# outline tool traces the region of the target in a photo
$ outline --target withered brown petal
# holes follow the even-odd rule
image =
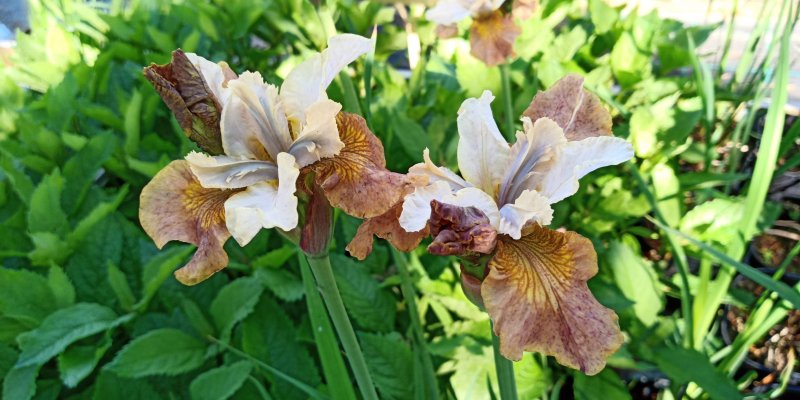
[[[500,351],[507,358],[518,361],[525,350],[554,356],[559,363],[591,375],[596,374],[604,368],[607,358],[619,348],[623,341],[616,314],[599,303],[587,287],[586,281],[597,273],[597,258],[591,241],[573,232],[562,233],[535,225],[526,231],[520,241],[504,236],[498,241],[496,254],[488,263],[489,271],[481,286],[481,293],[487,311],[494,323],[494,330],[500,339]]]
[[[486,17],[474,20],[470,32],[470,36],[471,54],[482,61],[489,66],[495,66],[505,62],[507,58],[514,56],[513,46],[516,38],[521,32],[520,28],[514,24],[513,19],[511,15],[504,15],[501,10],[497,10]]]
[[[364,259],[371,253],[373,244],[373,235],[377,236],[386,240],[398,250],[406,252],[410,251],[417,247],[423,238],[429,234],[429,230],[427,227],[417,232],[407,232],[399,225],[399,217],[402,210],[402,201],[380,216],[370,218],[364,221],[358,229],[356,234],[346,248],[350,254],[360,260]]]
[[[494,250],[497,237],[497,233],[491,224],[487,216],[479,209],[475,207],[461,207],[442,203],[436,200],[431,200],[431,214],[429,225],[434,240],[428,247],[428,252],[435,255],[464,255],[470,253],[476,253],[489,254]]]
[[[439,38],[444,39],[455,38],[458,34],[458,27],[455,23],[450,25],[436,25],[436,33]]]
[[[220,129],[220,119],[222,111],[222,106],[216,98],[200,72],[190,61],[184,52],[179,49],[173,52],[171,63],[164,65],[152,64],[144,69],[144,74],[146,78],[154,87],[170,110],[172,111],[185,134],[201,148],[212,155],[221,155],[223,151]],[[223,70],[226,77],[235,77],[235,74],[226,66]]]
[[[239,190],[206,189],[202,187],[191,171],[186,160],[177,160],[172,162],[159,172],[144,188],[140,196],[140,205],[139,216],[141,224],[145,231],[154,241],[158,248],[162,248],[167,242],[175,240],[196,245],[198,249],[189,263],[175,272],[176,279],[187,285],[194,285],[206,279],[228,265],[228,257],[222,247],[230,236],[225,224],[224,202]]]
[[[305,220],[300,239],[300,247],[306,254],[313,255],[319,255],[327,252],[331,235],[333,214],[329,203],[321,189],[318,185],[314,185],[310,192],[310,199],[306,207]]]
[[[317,182],[322,188],[331,204],[350,215],[360,218],[369,218],[379,216],[387,212],[391,207],[400,202],[411,184],[410,178],[403,174],[395,173],[386,169],[382,143],[368,128],[363,118],[355,114],[339,113],[336,118],[340,138],[345,145],[338,155],[320,160],[313,165]]]
[[[568,140],[576,141],[595,136],[612,136],[612,120],[609,112],[594,94],[583,88],[583,78],[576,74],[571,74],[564,77],[557,82],[548,90],[539,92],[534,98],[528,108],[522,114],[534,121],[543,117],[549,118],[556,122],[563,130]]]

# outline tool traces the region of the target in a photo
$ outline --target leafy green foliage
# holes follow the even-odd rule
[[[208,371],[200,375],[192,381],[190,388],[191,395],[193,400],[224,400],[230,398],[244,383],[254,366],[248,361],[241,361],[228,365],[219,367]]]
[[[203,363],[206,347],[203,342],[191,336],[176,329],[164,328],[149,332],[135,339],[122,349],[108,366],[108,370],[120,376],[134,378],[155,375],[175,375],[196,369]]]

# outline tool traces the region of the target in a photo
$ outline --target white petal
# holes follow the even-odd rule
[[[502,180],[502,176],[510,159],[510,147],[501,134],[494,120],[490,106],[494,96],[487,89],[479,99],[472,98],[465,100],[459,111],[458,121],[459,140],[457,153],[459,168],[462,176],[470,183],[487,193],[494,194],[495,187]]]
[[[193,53],[185,53],[190,62],[198,69],[206,83],[209,87],[221,105],[224,104],[228,96],[230,91],[225,87],[223,85],[226,80],[222,67],[219,63],[215,63]]]
[[[223,148],[227,155],[244,157],[254,159],[264,159],[264,149],[272,160],[281,152],[287,151],[291,143],[291,138],[288,122],[279,98],[277,87],[265,83],[258,72],[245,72],[238,78],[227,83],[231,94],[224,106],[221,117],[221,129]]]
[[[524,190],[530,189],[534,190],[544,177],[543,173],[551,168],[562,148],[568,143],[563,131],[555,122],[548,118],[538,118],[534,124],[528,117],[522,118],[524,132],[517,132],[517,140],[511,148],[510,161],[504,173],[498,196],[498,204],[506,204],[512,202],[520,196]]]
[[[416,232],[424,229],[428,222],[432,211],[430,204],[431,200],[436,200],[442,203],[463,207],[475,207],[481,210],[489,219],[493,227],[497,228],[500,220],[500,213],[494,200],[491,196],[476,188],[472,187],[465,188],[454,192],[446,181],[439,181],[429,186],[416,188],[414,192],[404,198],[403,209],[399,218],[400,225],[408,232]]]
[[[535,191],[529,190],[525,190],[513,204],[506,204],[500,210],[501,217],[498,231],[508,235],[517,240],[521,238],[521,232],[523,227],[530,222],[535,222],[542,226],[548,225],[552,222],[553,210],[550,206],[549,199]]]
[[[613,137],[592,137],[577,141],[570,142],[564,146],[562,154],[558,156],[554,165],[545,175],[540,187],[540,193],[547,197],[554,203],[572,195],[579,189],[578,180],[587,174],[604,166],[615,165],[631,159],[634,155],[632,145],[624,139]]]
[[[471,1],[447,0],[442,0],[437,2],[435,6],[427,11],[426,16],[427,19],[440,25],[449,25],[454,24],[470,15],[470,9]]]
[[[278,181],[276,186],[274,182],[263,182],[250,186],[244,191],[230,197],[225,204],[226,222],[228,230],[238,243],[243,246],[250,242],[260,229],[277,227],[287,232],[297,226],[298,222],[297,204],[298,200],[295,195],[296,181],[300,171],[293,157],[287,153],[281,153],[277,156],[278,166]]]
[[[409,168],[409,176],[423,176],[428,178],[428,183],[432,184],[438,181],[442,181],[447,182],[454,191],[472,186],[462,178],[447,168],[436,166],[431,160],[429,154],[429,150],[426,148],[423,153],[424,162],[416,164]]]
[[[328,41],[328,47],[320,53],[315,54],[294,68],[289,74],[281,87],[281,95],[287,115],[293,122],[302,125],[305,121],[308,107],[320,100],[328,98],[325,91],[336,76],[343,68],[360,56],[372,50],[374,45],[372,40],[354,34],[342,34],[331,37]]]
[[[296,140],[290,147],[289,151],[296,159],[301,168],[311,164],[322,158],[332,157],[338,154],[345,145],[340,139],[335,117],[341,109],[341,104],[324,98],[308,107],[306,124],[302,128]]]
[[[197,178],[202,186],[206,188],[226,188],[230,189],[246,187],[259,182],[273,180],[278,177],[278,167],[271,162],[241,159],[227,156],[211,156],[196,152],[191,152],[186,157],[192,172]]]

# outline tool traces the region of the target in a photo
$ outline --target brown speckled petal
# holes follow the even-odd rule
[[[370,131],[362,117],[348,113],[339,113],[336,118],[340,138],[345,146],[335,157],[324,158],[313,165],[316,175],[317,183],[321,186],[332,205],[341,209],[348,214],[360,218],[368,218],[382,215],[395,205],[401,202],[403,196],[411,185],[411,178],[403,174],[395,173],[386,169],[383,146],[379,139]]]
[[[507,58],[514,56],[513,46],[516,38],[521,32],[520,28],[514,24],[513,19],[511,15],[504,15],[499,9],[486,17],[474,20],[470,32],[471,54],[482,61],[489,66],[495,66],[505,62]]]
[[[575,74],[571,74],[562,78],[549,89],[538,93],[523,114],[535,122],[538,118],[547,117],[556,122],[563,130],[568,140],[575,141],[596,136],[612,136],[612,120],[609,112],[595,95],[583,88],[583,78]]]
[[[494,322],[494,330],[500,339],[500,351],[507,359],[520,360],[524,351],[537,352],[554,356],[559,363],[591,375],[598,373],[604,368],[607,358],[619,348],[623,341],[616,314],[598,303],[585,282],[597,273],[597,257],[591,242],[574,232],[562,233],[535,225],[526,231],[519,241],[504,236],[498,241],[496,254],[488,264],[489,272],[481,286],[481,293],[487,311]]]
[[[194,285],[206,279],[226,266],[229,259],[222,246],[230,236],[225,224],[224,205],[225,201],[239,190],[206,189],[202,187],[191,171],[186,161],[178,160],[169,164],[157,174],[143,190],[141,194],[139,215],[141,224],[145,231],[154,241],[158,248],[162,248],[167,242],[175,240],[196,245],[198,249],[189,263],[175,272],[176,279],[187,285]]]
[[[497,233],[491,224],[488,217],[479,209],[475,207],[463,207],[445,204],[433,199],[431,203],[431,214],[429,225],[434,240],[428,247],[428,252],[435,255],[461,255],[472,253],[490,254],[494,249],[497,237]]]
[[[407,252],[416,248],[424,237],[428,236],[429,230],[427,227],[417,232],[407,232],[400,225],[398,220],[399,216],[402,211],[402,203],[398,203],[382,215],[365,220],[358,229],[357,233],[345,249],[352,255],[360,260],[365,259],[372,252],[373,240],[373,235],[389,241],[392,246],[401,251]]]

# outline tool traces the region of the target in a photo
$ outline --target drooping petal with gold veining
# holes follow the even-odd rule
[[[485,17],[475,19],[470,30],[470,36],[471,54],[482,61],[489,66],[495,66],[503,63],[510,57],[514,56],[513,46],[517,37],[521,32],[520,28],[513,22],[512,14],[505,15],[500,11],[496,11]]]
[[[236,76],[225,63],[215,64],[200,57],[187,54],[180,50],[173,51],[171,63],[164,65],[152,64],[143,71],[146,78],[151,83],[175,116],[182,129],[188,137],[204,150],[215,155],[223,153],[220,130],[220,122],[222,106],[220,95],[224,96],[226,80]],[[213,81],[207,83],[206,76]],[[199,64],[193,64],[192,60]]]
[[[570,74],[557,81],[550,89],[538,93],[534,98],[528,108],[522,114],[535,122],[538,118],[547,117],[556,122],[563,130],[568,140],[579,140],[596,136],[612,136],[612,122],[610,113],[595,95],[583,88],[583,77],[575,74]]]
[[[500,351],[507,358],[519,361],[524,351],[537,352],[554,356],[559,363],[591,375],[604,369],[607,358],[619,348],[623,341],[616,314],[599,303],[588,289],[586,282],[597,273],[597,257],[591,242],[574,232],[563,233],[534,225],[517,241],[503,236],[498,242],[496,255],[488,263],[489,272],[481,286],[482,299],[488,312],[494,323],[494,330],[500,339]]]
[[[144,188],[141,193],[139,215],[141,224],[146,233],[152,238],[158,248],[162,248],[167,242],[175,240],[196,245],[198,249],[189,263],[175,272],[176,278],[184,284],[191,285],[201,282],[228,265],[228,257],[222,246],[230,236],[225,224],[224,204],[227,199],[239,191],[236,190],[207,189],[202,187],[191,171],[186,161],[178,160],[172,162],[159,172]]]
[[[336,157],[324,158],[312,166],[316,174],[316,181],[323,189],[331,204],[350,215],[360,218],[368,218],[381,215],[395,205],[401,202],[404,195],[414,183],[405,175],[386,170],[383,146],[380,141],[368,128],[363,118],[355,114],[339,113],[336,118],[340,139],[345,145]]]
[[[428,236],[429,232],[427,227],[417,232],[408,232],[399,225],[399,217],[402,210],[402,203],[399,203],[384,214],[367,219],[360,225],[355,236],[347,246],[346,249],[350,254],[360,260],[365,259],[372,251],[374,236],[387,240],[392,246],[401,251],[407,252],[416,248],[424,237]]]

